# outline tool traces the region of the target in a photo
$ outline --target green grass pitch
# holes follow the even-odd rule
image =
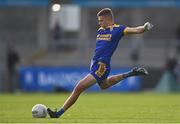
[[[172,122],[176,123],[180,123],[180,94],[176,93],[170,93],[172,94],[165,93],[161,94],[151,93],[104,93],[85,93],[81,95],[79,99],[74,106],[65,113],[61,118],[57,119],[52,119],[48,117],[41,119],[33,118],[31,114],[31,110],[33,106],[38,103],[41,103],[52,108],[57,108],[61,106],[65,100],[69,95],[68,93],[48,94],[39,93],[35,94],[36,93],[24,94],[0,94],[0,122],[3,123],[55,123],[53,122],[60,123],[172,123]]]

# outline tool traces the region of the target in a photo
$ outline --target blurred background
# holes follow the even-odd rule
[[[180,91],[180,70],[179,66],[180,56],[180,0],[0,0],[0,84],[0,92],[52,92],[71,91],[77,82],[88,73],[91,58],[92,58],[95,47],[96,35],[96,31],[99,27],[96,15],[98,11],[105,7],[109,7],[113,10],[115,18],[115,23],[127,26],[137,26],[142,25],[148,21],[154,25],[154,29],[141,35],[137,35],[125,36],[120,42],[117,50],[112,58],[112,74],[116,74],[121,72],[128,71],[131,67],[138,66],[142,66],[147,68],[150,74],[148,77],[136,77],[130,78],[106,91],[128,92],[135,91],[145,91],[172,92]],[[99,87],[95,86],[88,91],[99,91]]]

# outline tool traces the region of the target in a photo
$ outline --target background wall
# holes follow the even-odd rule
[[[138,0],[134,1],[120,1],[107,0],[102,4],[95,0],[91,1],[76,0],[60,1],[56,0],[51,2],[47,0],[37,2],[33,0],[28,1],[24,0],[20,2],[13,2],[13,0],[9,2],[0,3],[0,56],[2,61],[0,63],[1,67],[0,72],[1,77],[0,88],[1,91],[9,91],[5,84],[8,80],[6,64],[7,63],[6,58],[7,44],[13,46],[17,51],[20,57],[20,62],[18,65],[18,69],[22,66],[49,66],[53,67],[82,66],[88,68],[95,48],[96,31],[98,28],[98,24],[96,15],[99,10],[105,7],[109,7],[113,9],[117,24],[122,24],[126,26],[135,26],[142,25],[148,21],[154,24],[154,29],[141,35],[125,36],[121,41],[112,59],[112,64],[113,68],[122,67],[131,67],[137,65],[146,67],[153,73],[147,78],[143,79],[143,85],[144,89],[151,89],[155,87],[165,69],[168,58],[173,57],[180,61],[180,56],[177,52],[177,47],[180,42],[178,31],[180,27],[180,18],[179,14],[180,10],[179,2],[170,0],[165,2],[163,1],[156,2],[156,1],[147,0],[141,3]],[[74,22],[75,20],[78,22],[74,24],[81,24],[74,30],[62,28],[67,24],[67,21]],[[61,10],[57,12],[52,11],[52,5],[59,2],[61,6]],[[70,18],[67,16],[74,12],[77,16]],[[56,30],[55,29],[56,20],[60,29]],[[133,60],[135,51],[138,58],[137,60]],[[78,11],[71,11],[72,7],[76,7]],[[55,39],[54,30],[59,39]],[[55,20],[54,24],[52,26],[52,20]],[[62,11],[68,8],[70,8],[66,11]]]

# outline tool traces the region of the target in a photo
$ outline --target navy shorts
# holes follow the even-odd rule
[[[98,84],[101,84],[103,81],[104,80],[108,77],[109,74],[111,69],[110,70],[110,65],[99,61],[99,62],[92,63],[94,64],[91,66],[90,73],[96,80]]]

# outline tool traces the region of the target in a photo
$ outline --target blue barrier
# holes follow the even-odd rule
[[[56,90],[61,91],[72,91],[77,82],[89,73],[89,71],[87,68],[83,67],[71,67],[73,68],[67,67],[21,67],[20,70],[20,76],[21,86],[24,91],[31,91],[29,92],[40,91],[51,92]],[[141,88],[141,78],[139,77],[132,77],[127,79],[122,81],[122,82],[115,85],[107,90],[105,91],[139,91]],[[122,73],[130,70],[130,68],[120,68],[116,69],[112,69],[112,71],[110,75],[115,74]],[[97,86],[99,85],[95,85],[90,88],[86,91],[100,91],[100,88]]]

